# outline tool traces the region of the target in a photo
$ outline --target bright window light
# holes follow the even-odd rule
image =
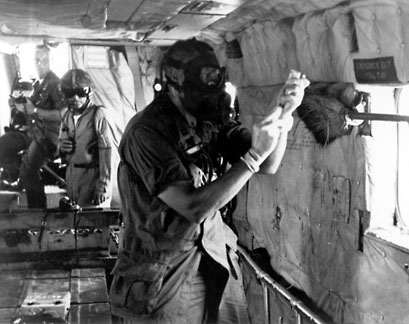
[[[0,53],[3,53],[11,55],[14,53],[14,46],[4,41],[0,40]]]
[[[50,63],[51,69],[57,76],[61,78],[70,68],[71,64],[70,55],[70,48],[68,43],[61,43],[56,47],[51,49],[51,61]]]
[[[397,221],[399,226],[409,226],[409,151],[408,147],[409,137],[409,122],[401,122],[398,126],[398,180],[398,206]],[[401,89],[399,96],[398,109],[399,114],[409,116],[409,88],[406,87]]]
[[[23,79],[34,79],[37,77],[37,73],[35,67],[34,60],[35,44],[29,43],[25,44],[23,44],[19,45],[18,50],[18,55],[20,67],[20,77]]]
[[[37,78],[37,74],[34,62],[34,57],[36,44],[30,43],[25,44],[21,44],[18,49],[18,55],[20,63],[20,77],[23,79],[33,79]],[[55,47],[51,47],[50,54],[50,68],[58,77],[62,77],[63,74],[68,70],[70,65],[69,46],[67,43],[62,43]]]
[[[367,197],[368,206],[371,213],[371,221],[370,226],[373,228],[383,228],[393,226],[396,208],[396,185],[397,163],[397,123],[390,121],[371,121],[371,128],[372,136],[365,136],[367,182],[365,190]],[[394,87],[385,87],[369,86],[358,89],[371,93],[371,112],[383,114],[396,114],[395,104]]]
[[[227,93],[231,96],[231,105],[229,106],[233,107],[234,106],[234,102],[236,97],[236,88],[230,83],[232,82],[226,82],[225,85],[226,88],[225,89]]]

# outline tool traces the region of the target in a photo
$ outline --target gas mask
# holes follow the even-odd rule
[[[175,87],[178,91],[184,93],[181,99],[184,106],[191,114],[200,119],[205,120],[217,121],[224,120],[225,116],[229,117],[230,109],[231,97],[225,90],[225,69],[220,67],[215,56],[209,52],[205,55],[200,55],[185,63],[169,58],[167,60],[167,64],[179,69],[183,69],[185,78],[183,84],[180,86],[168,78],[168,83]]]

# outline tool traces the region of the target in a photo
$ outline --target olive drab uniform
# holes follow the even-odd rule
[[[120,137],[118,133],[110,122],[108,110],[104,107],[89,103],[82,114],[75,120],[72,111],[68,110],[64,116],[60,134],[60,139],[69,138],[74,140],[74,148],[73,152],[63,157],[67,163],[66,181],[67,183],[67,193],[71,200],[83,207],[95,205],[93,203],[94,192],[108,193],[112,199],[112,193],[116,188],[116,173],[118,161],[118,156],[117,149]],[[111,199],[107,201],[100,206],[106,207],[110,207]]]
[[[33,92],[30,98],[34,105],[38,108],[46,110],[50,110],[55,109],[59,110],[66,105],[65,99],[61,91],[60,84],[60,80],[51,70],[46,76],[42,82],[36,81],[33,85]],[[31,134],[34,140],[42,145],[46,150],[48,156],[55,157],[57,153],[59,131],[61,123],[60,121],[50,121],[36,117],[31,128]]]
[[[28,126],[28,132],[31,142],[21,164],[20,171],[20,176],[22,184],[26,191],[28,208],[46,208],[47,203],[43,185],[39,171],[42,166],[49,161],[57,157],[58,147],[58,140],[60,125],[60,120],[56,121],[51,121],[34,116],[33,120]],[[46,110],[61,110],[65,105],[65,99],[60,88],[60,79],[50,70],[42,81],[36,81],[33,86],[33,92],[30,99],[34,105],[38,108]]]
[[[125,226],[122,238],[122,250],[113,271],[114,277],[110,290],[110,299],[112,313],[134,323],[145,323],[146,318],[150,323],[169,323],[188,324],[185,314],[189,309],[189,302],[197,297],[185,293],[193,286],[192,276],[200,271],[207,280],[207,288],[211,297],[207,302],[207,309],[216,315],[227,281],[238,272],[233,268],[228,252],[235,249],[236,239],[235,235],[223,222],[219,211],[200,224],[192,223],[162,202],[157,196],[167,184],[185,180],[191,181],[196,188],[216,178],[218,161],[221,155],[233,162],[248,150],[251,143],[251,137],[247,130],[234,123],[223,126],[208,121],[192,128],[166,94],[158,97],[146,108],[130,121],[122,139],[119,149],[121,160],[118,170],[118,181],[122,203],[122,210]]]

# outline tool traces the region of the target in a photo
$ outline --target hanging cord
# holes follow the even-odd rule
[[[79,212],[80,212],[81,208],[77,205],[74,206],[77,207],[74,212],[74,229],[73,227],[74,233],[75,249],[76,261],[76,265],[80,264],[79,263],[79,257],[78,238],[78,228],[81,220],[81,216]]]
[[[48,214],[48,210],[46,210],[46,211],[41,224],[41,227],[38,239],[39,249],[41,253],[42,251],[42,240],[43,236],[47,221]]]
[[[49,215],[48,210],[46,210],[46,212],[43,218],[42,225],[41,223],[41,228],[39,234],[38,240],[40,255],[40,259],[41,261],[45,261],[51,264],[56,265],[61,268],[64,268],[64,266],[62,262],[52,262],[50,258],[45,257],[45,256],[42,250],[42,240],[44,232],[46,227],[48,215]]]

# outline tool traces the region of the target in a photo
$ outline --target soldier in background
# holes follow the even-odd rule
[[[15,107],[26,114],[28,127],[27,131],[30,142],[26,152],[23,157],[19,172],[21,186],[25,189],[27,198],[27,204],[28,208],[47,208],[47,202],[43,183],[41,178],[40,171],[41,167],[58,156],[58,138],[62,115],[66,106],[63,95],[60,88],[60,80],[50,68],[50,48],[45,45],[37,45],[35,52],[35,62],[38,78],[33,85],[33,92],[29,98],[26,98],[25,102],[17,102],[11,98],[10,105]]]
[[[287,134],[292,125],[293,119],[291,115],[300,104],[309,81],[296,72],[292,73],[273,106],[273,111],[254,125],[252,133],[230,117],[230,98],[225,91],[224,69],[220,67],[212,48],[208,44],[192,39],[177,42],[170,47],[164,58],[163,65],[168,87],[156,97],[151,104],[130,120],[120,143],[119,150],[121,160],[118,170],[118,184],[121,197],[124,226],[119,256],[113,271],[114,276],[110,289],[110,303],[112,313],[121,318],[123,324],[220,323],[249,324],[249,319],[236,252],[237,237],[223,221],[219,210],[231,200],[256,172],[275,173],[283,156],[287,141]],[[221,166],[226,159],[232,166],[227,170]]]
[[[120,140],[120,134],[116,129],[111,116],[106,108],[95,104],[93,100],[93,84],[90,76],[86,71],[79,69],[71,69],[61,79],[61,88],[66,98],[68,105],[68,109],[63,117],[60,135],[59,149],[62,159],[67,162],[66,183],[67,194],[71,201],[82,207],[89,207],[93,206],[106,207],[111,207],[113,189],[116,190],[116,177],[118,158],[117,148]]]

